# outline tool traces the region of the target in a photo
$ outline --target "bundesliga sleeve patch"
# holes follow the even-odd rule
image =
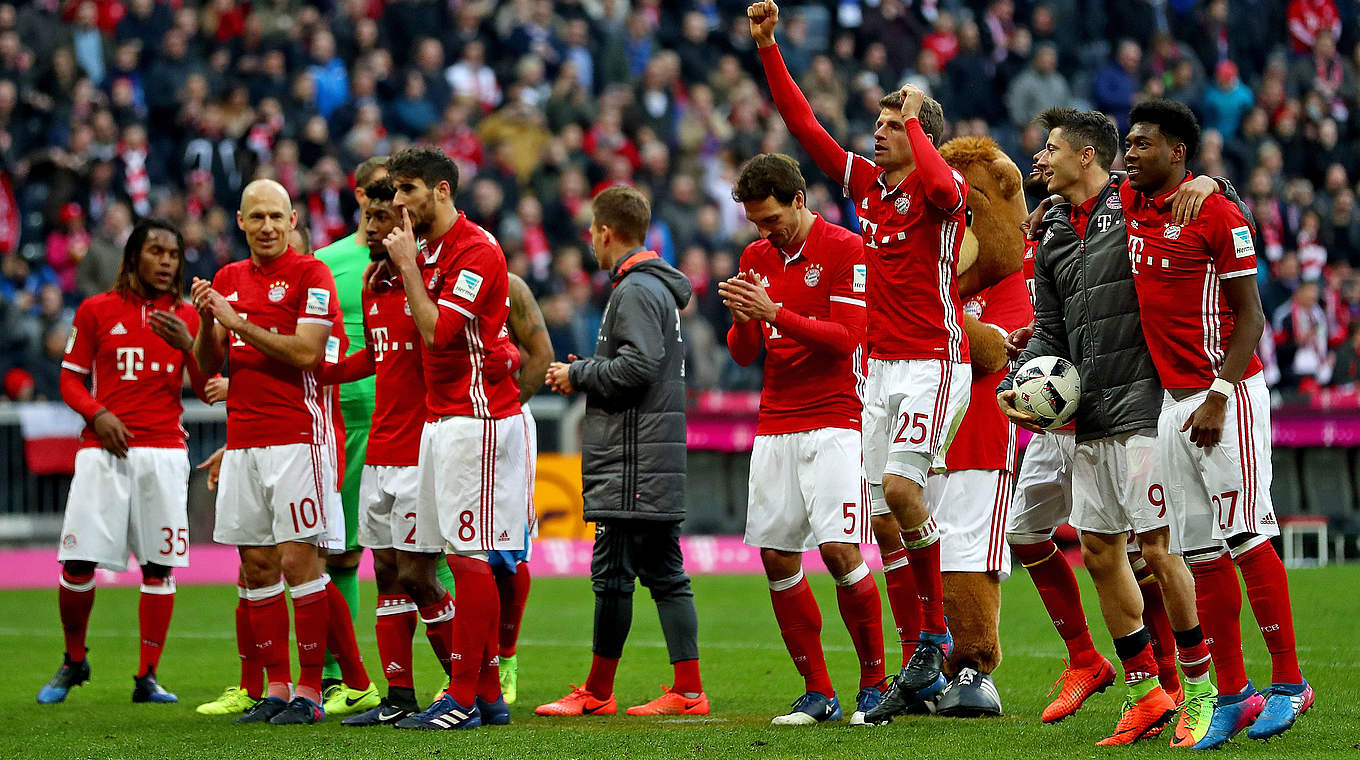
[[[859,293],[864,293],[866,289],[867,277],[867,265],[862,264],[853,266],[852,283],[852,292]]]
[[[339,338],[335,336],[330,336],[327,341],[325,348],[325,363],[332,364],[338,363],[340,359],[340,347],[341,343]]]
[[[324,316],[328,314],[329,306],[330,292],[324,288],[307,288],[305,312],[310,315],[315,315]]]
[[[452,293],[474,303],[483,283],[483,277],[469,270],[459,270]]]
[[[76,342],[77,328],[72,326],[65,346],[64,353],[69,354],[72,350]]]
[[[1233,241],[1235,254],[1237,258],[1245,258],[1255,255],[1255,250],[1251,232],[1249,226],[1241,226],[1232,229],[1230,233]]]

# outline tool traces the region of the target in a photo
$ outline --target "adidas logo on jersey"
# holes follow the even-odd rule
[[[498,542],[505,542],[509,540],[508,532],[503,530],[499,535],[497,539]]]
[[[119,321],[110,331],[109,335],[127,335],[128,332],[124,325]]]
[[[376,303],[371,306],[369,313],[370,316],[378,314],[378,308]]]
[[[233,302],[238,302],[239,298],[238,292],[233,292],[225,297],[224,301]]]

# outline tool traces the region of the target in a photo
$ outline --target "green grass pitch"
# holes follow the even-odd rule
[[[232,615],[235,597],[232,587],[181,587],[161,673],[162,681],[182,699],[179,705],[131,705],[129,698],[137,658],[135,589],[99,589],[89,639],[94,680],[73,691],[64,705],[38,706],[34,695],[60,662],[61,640],[54,590],[0,592],[0,646],[4,654],[0,758],[214,758],[553,758],[970,758],[1165,757],[1173,754],[1163,739],[1111,750],[1092,746],[1113,727],[1119,707],[1117,688],[1096,697],[1073,719],[1047,727],[1037,721],[1064,651],[1023,571],[1004,585],[1003,624],[1004,662],[995,675],[1008,715],[994,720],[900,719],[886,727],[853,728],[843,724],[775,729],[767,721],[801,693],[801,684],[782,645],[760,577],[696,577],[704,681],[715,711],[707,718],[627,718],[621,708],[650,699],[671,676],[653,606],[639,587],[632,632],[617,681],[620,715],[606,718],[552,719],[532,716],[532,706],[564,694],[569,682],[582,682],[588,669],[592,603],[588,580],[536,579],[525,620],[520,649],[520,696],[511,725],[465,732],[409,732],[341,727],[335,718],[315,727],[232,726],[229,718],[198,717],[192,708],[236,681]],[[1354,627],[1360,614],[1360,565],[1291,572],[1301,660],[1318,694],[1318,703],[1289,734],[1266,745],[1240,737],[1225,752],[1233,757],[1360,757],[1360,648]],[[828,661],[848,714],[856,688],[857,669],[849,640],[838,617],[831,581],[823,574],[812,579],[822,607]],[[1269,658],[1246,610],[1243,625],[1249,673],[1259,685],[1269,680]],[[426,696],[437,687],[437,665],[417,632],[417,692]],[[357,630],[371,674],[378,674],[371,606],[361,613]],[[1113,650],[1088,592],[1087,611],[1099,648],[1110,657]],[[897,648],[888,646],[888,665],[897,665]],[[373,586],[364,584],[365,605],[373,603]]]

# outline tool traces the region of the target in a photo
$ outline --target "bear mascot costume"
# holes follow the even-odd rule
[[[960,256],[958,285],[969,339],[974,383],[968,411],[941,463],[938,457],[927,484],[926,497],[940,530],[945,613],[955,643],[943,669],[948,683],[934,704],[937,714],[959,717],[1001,715],[1001,701],[990,675],[1000,663],[1000,582],[1010,574],[1010,557],[1004,534],[1018,468],[1016,430],[1006,419],[995,402],[995,387],[1008,368],[1004,336],[1032,322],[1033,310],[1021,267],[1025,243],[1021,228],[1026,212],[1020,169],[991,139],[961,136],[942,145],[940,155],[968,180],[970,221]]]

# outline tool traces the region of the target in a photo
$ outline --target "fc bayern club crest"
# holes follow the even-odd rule
[[[905,216],[909,211],[911,200],[910,196],[903,195],[894,200],[894,207],[897,214]]]
[[[287,291],[287,283],[281,281],[277,281],[271,285],[267,294],[268,300],[273,303],[281,302],[285,298]]]
[[[1164,229],[1164,238],[1168,240],[1177,240],[1181,233],[1181,226],[1175,225],[1167,225]]]
[[[805,270],[804,277],[805,286],[811,287],[815,287],[819,284],[821,275],[821,265],[812,265]]]
[[[1118,210],[1122,209],[1122,202],[1120,198],[1117,194],[1115,194],[1108,197],[1106,203],[1107,207],[1112,210]]]

